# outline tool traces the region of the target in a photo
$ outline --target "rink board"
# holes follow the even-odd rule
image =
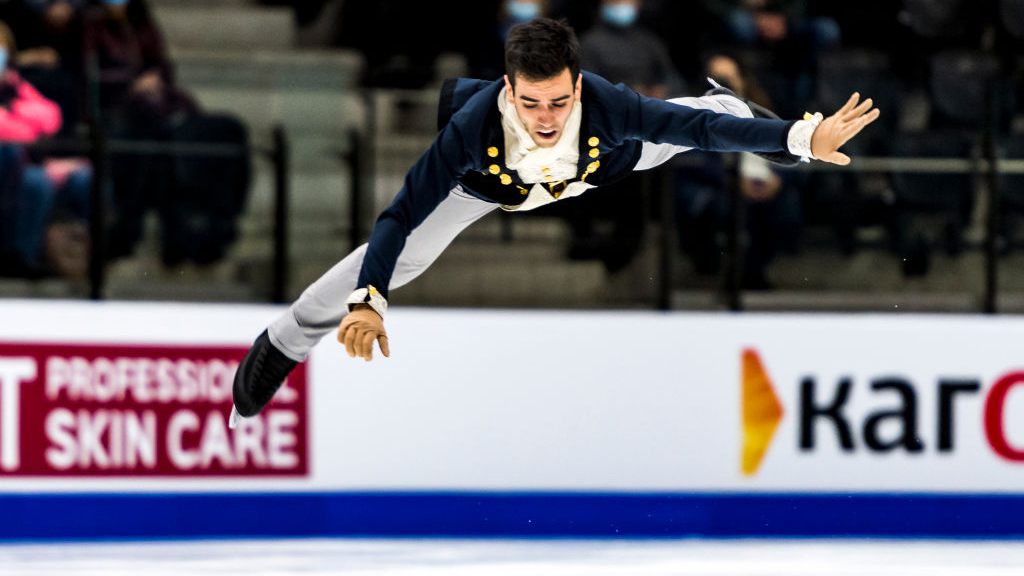
[[[0,516],[1,539],[281,536],[584,536],[617,537],[841,536],[1018,538],[1024,534],[1024,319],[1018,317],[723,314],[393,309],[387,319],[393,357],[368,363],[349,358],[329,334],[260,418],[233,432],[225,427],[232,372],[253,338],[285,308],[271,306],[9,301],[0,306]]]

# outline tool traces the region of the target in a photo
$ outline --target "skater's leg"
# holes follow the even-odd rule
[[[269,337],[274,346],[292,360],[303,361],[313,347],[329,332],[336,329],[347,312],[346,300],[355,289],[366,248],[364,244],[351,253],[306,289],[296,302],[269,327]],[[470,224],[496,208],[496,204],[485,202],[467,194],[457,187],[448,196],[409,236],[396,264],[389,289],[395,289],[411,281],[429,267],[458,234]]]
[[[232,428],[238,425],[241,417],[253,417],[265,407],[297,364],[305,359],[312,347],[327,333],[335,329],[347,312],[346,300],[354,289],[367,247],[363,244],[307,288],[296,302],[258,337],[240,364],[233,383],[234,406],[228,423]],[[477,199],[456,188],[410,235],[397,261],[390,288],[395,288],[415,278],[433,262],[461,230],[498,206]]]

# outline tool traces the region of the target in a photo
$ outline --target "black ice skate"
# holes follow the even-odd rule
[[[272,345],[265,330],[256,340],[238,367],[233,384],[233,395],[234,405],[230,420],[231,428],[236,427],[238,420],[235,416],[246,417],[255,416],[269,403],[288,375],[298,364],[283,354]]]

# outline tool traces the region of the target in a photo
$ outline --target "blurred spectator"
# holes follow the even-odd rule
[[[509,30],[513,26],[547,14],[546,0],[503,0],[494,8],[493,25],[487,28],[489,33],[476,45],[466,51],[469,67],[470,77],[489,80],[500,78],[504,73],[504,49],[505,39]]]
[[[836,21],[825,16],[810,16],[807,10],[807,0],[701,0],[707,11],[718,19],[719,42],[744,50],[750,50],[764,58],[765,62],[760,65],[766,75],[776,80],[765,86],[779,107],[776,111],[783,117],[798,117],[804,112],[798,108],[814,98],[818,55],[821,51],[838,47],[841,41],[840,27]]]
[[[3,275],[36,276],[53,272],[76,278],[84,276],[88,261],[88,234],[86,224],[88,217],[91,172],[88,165],[74,159],[32,161],[24,146],[57,133],[61,125],[60,109],[55,103],[45,98],[18,74],[9,64],[17,58],[13,32],[4,24],[0,23],[0,139],[3,143],[0,147],[0,271]]]
[[[131,254],[142,234],[144,215],[152,208],[160,215],[162,259],[168,267],[190,261],[205,265],[220,260],[237,233],[237,219],[243,208],[249,185],[248,133],[245,125],[231,115],[203,113],[193,97],[174,83],[173,66],[165,50],[163,38],[144,0],[103,0],[86,15],[84,33],[87,53],[98,63],[99,107],[110,138],[140,140],[151,143],[196,142],[228,144],[243,152],[239,155],[210,157],[192,154],[170,154],[163,152],[116,151],[110,155],[115,214],[110,235],[110,255],[114,258]]]
[[[580,36],[596,24],[599,19],[599,7],[601,0],[547,0],[548,15],[553,18],[567,20]]]
[[[868,48],[885,52],[894,57],[899,56],[895,51],[909,48],[913,41],[901,28],[899,17],[902,2],[891,0],[860,0],[857,4],[836,2],[832,0],[807,0],[807,8],[805,15],[813,21],[835,22],[841,28],[841,43],[844,48]]]
[[[679,72],[686,84],[703,86],[704,63],[701,59],[701,55],[708,45],[716,40],[714,24],[717,21],[700,2],[681,2],[677,0],[644,0],[641,7],[638,21],[646,28],[658,36],[664,44],[675,69]]]
[[[85,17],[84,41],[86,53],[97,59],[100,110],[106,115],[129,114],[151,123],[172,124],[196,112],[199,108],[190,96],[175,86],[172,63],[167,55],[162,35],[151,15],[148,5],[144,0],[97,0]]]
[[[768,45],[774,44],[796,36],[810,36],[815,43],[813,47],[818,48],[839,43],[840,35],[838,24],[830,18],[807,16],[807,0],[703,0],[706,6],[721,19],[730,38],[748,46],[759,42]]]
[[[742,264],[741,287],[745,289],[761,290],[773,288],[766,274],[768,266],[781,247],[796,247],[802,218],[798,192],[789,180],[790,174],[778,171],[764,159],[750,153],[732,154],[709,153],[694,150],[677,160],[675,174],[677,233],[681,250],[689,256],[699,274],[713,274],[719,272],[721,255],[725,250],[721,236],[731,225],[734,192],[738,189],[746,238]],[[772,103],[739,57],[719,51],[707,58],[706,75],[740,95],[770,109]]]
[[[599,23],[581,37],[583,64],[585,68],[616,82],[622,82],[638,93],[663,100],[672,94],[677,95],[685,91],[670,59],[662,39],[637,23],[642,0],[605,0],[601,3]]]
[[[660,39],[636,23],[642,0],[602,0],[597,24],[581,36],[581,67],[611,81],[624,83],[639,94],[664,100],[672,92],[681,92],[679,78]],[[574,259],[601,259],[609,271],[614,272],[627,265],[640,248],[647,210],[643,194],[650,176],[640,171],[612,185],[600,188],[561,207],[564,216],[573,230],[573,238],[568,255]]]
[[[46,97],[56,102],[60,106],[63,118],[61,134],[73,134],[81,121],[83,108],[81,94],[84,78],[84,65],[82,57],[82,12],[85,0],[15,0],[9,22],[14,32],[19,49],[16,64],[23,78],[34,86]]]
[[[356,49],[363,53],[365,64],[363,82],[364,86],[417,89],[426,87],[434,79],[434,66],[438,56],[445,51],[463,51],[462,40],[467,34],[475,35],[485,26],[479,13],[481,1],[465,0],[444,3],[414,2],[403,0],[376,0],[372,2],[345,1],[341,7],[335,45]],[[474,23],[471,27],[464,25],[463,20]]]

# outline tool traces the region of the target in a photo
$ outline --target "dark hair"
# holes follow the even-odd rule
[[[526,23],[512,27],[507,36],[505,46],[505,68],[513,87],[518,76],[531,81],[545,80],[559,75],[564,69],[568,68],[574,83],[580,71],[580,46],[577,36],[566,20],[556,20],[548,18],[537,18]]]

